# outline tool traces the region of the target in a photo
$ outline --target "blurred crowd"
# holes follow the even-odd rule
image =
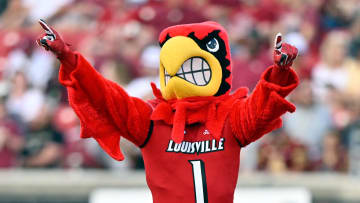
[[[67,102],[67,91],[57,81],[58,68],[59,64],[56,58],[36,45],[35,39],[43,32],[37,22],[40,18],[44,19],[59,32],[72,49],[83,54],[103,76],[116,82],[124,87],[130,95],[148,99],[152,99],[150,80],[158,83],[159,49],[157,36],[163,28],[177,24],[199,22],[210,20],[217,21],[225,27],[229,34],[233,64],[233,89],[243,86],[253,89],[259,79],[261,74],[272,62],[273,39],[277,32],[281,32],[285,41],[296,46],[299,50],[298,58],[295,62],[294,68],[301,78],[301,84],[288,98],[298,107],[295,113],[285,115],[283,119],[284,127],[265,136],[259,141],[245,148],[242,154],[241,170],[256,170],[277,173],[289,171],[303,172],[314,171],[325,171],[347,173],[360,173],[360,0],[177,0],[0,0],[0,167],[7,168],[13,167],[24,168],[121,168],[125,170],[144,168],[139,150],[125,140],[121,144],[127,158],[123,163],[112,161],[98,146],[93,140],[79,140],[80,128],[79,121]]]

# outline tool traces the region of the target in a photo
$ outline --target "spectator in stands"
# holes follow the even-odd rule
[[[26,19],[28,15],[27,9],[26,9],[21,0],[11,0],[13,1],[8,1],[7,5],[6,10],[2,12],[1,16],[1,20],[0,27],[2,29],[20,28],[18,27],[23,26]]]
[[[348,40],[348,35],[341,31],[331,31],[326,37],[323,42],[321,48],[321,59],[318,64],[314,68],[312,74],[313,82],[314,94],[316,98],[325,103],[331,100],[328,94],[331,90],[345,91],[347,85],[349,80],[349,74],[346,65]]]
[[[42,106],[41,110],[28,124],[29,128],[26,134],[26,140],[24,149],[22,153],[23,157],[23,167],[42,167],[47,168],[60,167],[62,166],[63,156],[64,140],[63,136],[52,124],[50,118],[50,113],[47,106]]]
[[[311,164],[308,157],[308,153],[307,149],[305,145],[289,136],[284,130],[281,129],[274,132],[267,137],[259,147],[258,160],[258,169],[267,171],[273,173],[279,173],[287,171],[296,171],[301,172],[310,170]]]
[[[330,131],[325,137],[323,141],[322,158],[321,162],[320,169],[321,170],[336,172],[346,172],[348,169],[348,155],[346,149],[341,145],[340,140],[340,134],[336,131]]]
[[[158,87],[160,83],[158,76],[159,63],[160,49],[158,46],[152,45],[148,45],[150,46],[145,47],[141,55],[140,60],[143,68],[142,69],[142,77],[139,77],[131,81],[126,87],[127,92],[129,92],[131,96],[139,97],[140,98],[145,99],[149,99],[153,98],[152,94],[152,90],[150,86],[150,82],[155,82]]]
[[[45,102],[45,96],[42,91],[33,88],[29,90],[29,85],[26,77],[24,73],[20,71],[15,73],[13,78],[10,93],[7,99],[6,104],[7,109],[10,114],[17,116],[21,119],[22,122],[28,122],[34,119],[34,118],[40,111]]]
[[[24,137],[22,130],[19,126],[18,123],[7,114],[3,98],[1,98],[0,103],[0,168],[4,168],[13,167],[19,166],[19,158],[18,153],[22,150],[24,143]]]
[[[360,37],[359,32],[360,34],[360,16],[357,16],[354,20],[350,30],[351,39],[349,48],[349,52],[348,54],[353,57],[348,61],[348,65],[349,79],[347,86],[347,93],[350,94],[346,96],[352,97],[351,99],[353,100],[360,101]]]
[[[292,116],[286,115],[284,117],[284,129],[291,138],[305,144],[308,148],[308,155],[310,160],[315,162],[321,160],[321,151],[322,141],[324,136],[328,129],[332,127],[331,112],[328,106],[322,105],[314,99],[313,92],[312,94],[311,84],[309,80],[303,80],[297,89],[296,88],[291,96],[291,100],[293,101],[297,108],[296,112],[294,112]]]
[[[349,172],[353,174],[360,174],[360,158],[359,154],[360,150],[360,100],[356,100],[358,101],[353,101],[353,106],[350,111],[354,114],[354,120],[342,130],[341,131],[340,142],[341,140],[341,145],[344,146],[344,150],[348,150],[347,151],[349,155]]]

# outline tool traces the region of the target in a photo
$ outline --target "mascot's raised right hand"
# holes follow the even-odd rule
[[[40,36],[36,41],[38,45],[44,47],[47,51],[51,50],[50,51],[55,54],[58,59],[62,61],[75,62],[75,56],[70,49],[68,44],[66,44],[58,33],[43,20],[39,19],[39,23],[44,30],[46,32]]]

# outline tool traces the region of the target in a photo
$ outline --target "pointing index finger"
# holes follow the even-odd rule
[[[45,31],[46,33],[47,34],[52,36],[52,38],[53,36],[55,40],[56,36],[52,29],[47,24],[44,20],[41,19],[38,21],[39,23]]]
[[[282,47],[282,34],[281,33],[277,33],[276,37],[275,38],[275,42],[274,47],[275,49],[280,51]]]

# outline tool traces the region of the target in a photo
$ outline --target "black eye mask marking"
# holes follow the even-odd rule
[[[187,36],[192,39],[198,44],[200,48],[210,53],[216,57],[220,64],[222,69],[222,81],[217,93],[213,96],[219,96],[227,92],[230,88],[230,84],[229,84],[225,81],[230,75],[230,71],[226,68],[230,65],[230,61],[226,58],[227,55],[225,41],[224,43],[223,39],[219,37],[220,30],[214,30],[201,40],[200,40],[196,37],[194,32],[192,32]],[[214,52],[210,52],[207,48],[207,43],[213,39],[214,38],[218,41],[219,45],[219,47],[218,51]]]

